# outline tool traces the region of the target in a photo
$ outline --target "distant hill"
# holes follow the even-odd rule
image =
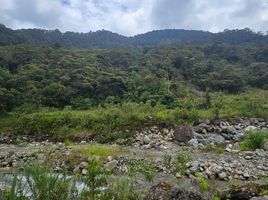
[[[123,36],[109,31],[103,30],[95,32],[83,33],[67,32],[63,33],[58,30],[27,29],[13,30],[0,24],[0,45],[2,46],[18,44],[43,44],[51,46],[57,45],[61,46],[79,48],[110,48],[126,46],[143,46],[163,44],[174,43],[227,43],[231,44],[252,43],[259,43],[268,42],[268,36],[256,33],[247,28],[239,30],[225,30],[224,32],[216,33],[202,31],[175,29],[157,30],[130,37]]]

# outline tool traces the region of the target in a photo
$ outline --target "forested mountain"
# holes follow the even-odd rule
[[[69,49],[56,47],[52,48],[45,45],[16,45],[0,47],[0,110],[5,111],[10,111],[18,107],[30,105],[29,107],[40,106],[62,108],[66,106],[71,106],[75,109],[84,109],[100,105],[105,103],[114,104],[125,102],[131,102],[144,103],[149,102],[153,105],[160,103],[169,107],[176,106],[175,100],[188,94],[190,90],[209,91],[225,91],[229,93],[238,93],[247,87],[268,88],[268,45],[250,44],[239,45],[221,44],[174,44],[172,45],[162,45],[153,47],[133,48],[95,49]]]
[[[138,35],[131,37],[126,37],[118,34],[103,30],[95,32],[83,33],[68,32],[62,33],[58,30],[25,29],[15,30],[7,28],[3,25],[0,25],[0,45],[23,44],[46,44],[52,46],[60,46],[80,48],[110,48],[128,46],[146,46],[162,44],[177,43],[189,43],[193,42],[206,43],[227,43],[231,44],[254,43],[263,43],[268,42],[268,36],[259,33],[255,33],[246,28],[241,30],[226,30],[223,32],[214,34],[209,32],[189,30],[181,30],[173,29],[152,31],[147,33]]]

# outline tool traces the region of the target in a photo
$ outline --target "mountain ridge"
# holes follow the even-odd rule
[[[14,30],[7,27],[1,23],[0,28],[0,46],[23,44],[43,44],[51,46],[63,46],[73,48],[113,48],[125,46],[143,46],[164,44],[173,43],[225,43],[234,44],[264,42],[268,42],[268,35],[253,32],[253,31],[247,28],[243,29],[229,30],[217,33],[213,33],[208,31],[177,29],[171,29],[155,30],[133,36],[126,36],[106,30],[101,30],[94,32],[83,33],[67,31],[63,33],[57,29],[53,30],[37,29],[22,29]]]

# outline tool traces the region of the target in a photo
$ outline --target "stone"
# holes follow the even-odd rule
[[[209,168],[206,168],[205,173],[208,177],[211,177],[213,174]]]
[[[113,160],[109,162],[107,162],[104,166],[104,168],[109,171],[110,171],[114,170],[117,166],[118,162],[117,160]]]
[[[86,143],[87,142],[83,140],[79,143],[82,145],[85,145]]]
[[[253,192],[248,190],[242,190],[240,191],[236,191],[232,192],[231,196],[230,194],[230,199],[233,200],[246,200],[250,199],[255,196],[257,195]]]
[[[224,172],[222,172],[218,174],[219,179],[224,180],[227,176],[228,175]]]
[[[197,144],[199,144],[197,139],[194,138],[190,140],[189,139],[188,144],[193,147],[198,148],[199,145]]]
[[[108,156],[107,159],[109,162],[113,160],[113,157],[112,156]]]
[[[176,126],[174,132],[174,134],[173,134],[176,141],[181,142],[186,142],[192,139],[193,137],[194,139],[194,131],[192,127],[190,126]]]
[[[268,196],[266,194],[265,196],[259,197],[254,197],[249,200],[268,200]]]
[[[151,140],[146,134],[143,139],[144,144],[148,144],[152,141]]]
[[[177,179],[183,178],[182,177],[181,173],[176,173],[176,175],[175,175]]]
[[[246,172],[242,175],[246,178],[250,178],[250,177],[249,173]]]
[[[76,174],[80,173],[80,169],[81,168],[77,167],[73,169],[73,173]]]
[[[219,145],[224,143],[225,141],[224,137],[218,134],[214,134],[212,135],[207,139],[211,142],[209,143],[213,143]]]
[[[245,136],[245,134],[243,133],[238,132],[237,134],[236,132],[236,134],[232,136],[232,139],[237,142],[238,141],[242,140]]]
[[[84,169],[88,167],[89,163],[88,165],[88,162],[81,162],[79,165],[80,169]]]
[[[83,175],[87,175],[88,174],[88,170],[84,169],[83,168],[81,174]]]
[[[263,147],[264,150],[268,151],[268,141],[266,141]]]
[[[227,126],[227,133],[230,134],[235,134],[236,132],[236,131],[235,127],[231,126]]]
[[[201,193],[197,191],[192,189],[188,189],[181,187],[177,186],[173,187],[172,188],[170,184],[163,182],[151,187],[148,194],[145,196],[144,200],[209,200],[203,196]]]
[[[256,131],[258,128],[254,126],[247,126],[244,131],[247,132]]]

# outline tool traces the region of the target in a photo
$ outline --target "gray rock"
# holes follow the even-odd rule
[[[83,175],[87,175],[88,173],[89,172],[85,169],[82,169],[81,175],[82,174]]]
[[[268,196],[266,195],[267,196],[258,197],[254,197],[249,200],[268,200]]]
[[[165,183],[160,183],[157,185],[150,188],[149,192],[144,199],[147,200],[208,200],[201,193],[197,191],[192,189],[188,189],[177,186],[170,188],[170,186]]]
[[[218,174],[219,179],[224,180],[227,176],[228,175],[224,172],[222,172]]]
[[[81,169],[87,168],[89,164],[86,162],[81,162],[79,166]]]
[[[174,131],[174,137],[176,141],[181,142],[186,142],[192,139],[193,137],[194,139],[194,131],[192,127],[188,126],[177,126]]]
[[[236,130],[235,127],[231,126],[227,126],[227,133],[230,134],[236,134]]]
[[[117,166],[118,162],[117,160],[113,160],[109,162],[107,162],[104,166],[104,168],[109,171],[110,171],[114,170]]]
[[[210,142],[209,143],[219,144],[217,145],[222,144],[226,141],[225,140],[224,137],[218,134],[215,134],[211,135],[208,139]]]
[[[151,140],[146,134],[143,139],[144,144],[148,144],[152,141]]]
[[[237,132],[236,134],[232,136],[232,139],[237,142],[238,141],[242,140],[245,136],[244,133]]]
[[[197,148],[199,143],[197,139],[194,138],[188,141],[188,143],[189,145],[194,147]]]
[[[248,126],[245,128],[245,132],[249,132],[258,130],[259,129],[255,126]]]

